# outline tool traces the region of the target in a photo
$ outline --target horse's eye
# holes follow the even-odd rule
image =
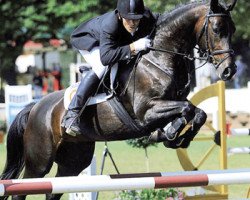
[[[212,26],[213,33],[216,35],[218,35],[222,36],[227,35],[228,29],[226,25],[225,24],[222,24],[218,25]]]
[[[218,27],[213,27],[213,29],[212,29],[215,35],[216,34],[220,34],[220,28]]]

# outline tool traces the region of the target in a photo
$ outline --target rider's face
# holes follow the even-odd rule
[[[136,20],[133,20],[122,18],[122,21],[123,25],[128,32],[130,33],[134,33],[138,27],[139,25],[140,19]]]

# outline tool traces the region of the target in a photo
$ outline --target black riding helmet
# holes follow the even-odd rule
[[[122,17],[126,19],[135,20],[141,19],[143,17],[145,10],[144,4],[143,0],[118,0],[117,5],[117,9],[121,16]]]

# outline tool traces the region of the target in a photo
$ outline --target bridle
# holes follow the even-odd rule
[[[196,69],[200,68],[203,66],[212,59],[215,60],[214,57],[216,55],[225,54],[229,54],[224,58],[220,61],[220,62],[215,65],[216,64],[213,64],[216,70],[229,56],[234,55],[234,53],[233,49],[226,49],[216,50],[211,52],[209,48],[209,34],[208,29],[209,23],[208,23],[210,18],[213,17],[230,17],[229,14],[221,13],[212,13],[212,11],[209,11],[209,12],[206,16],[203,26],[199,34],[198,41],[197,39],[197,44],[199,44],[202,37],[205,33],[205,50],[199,49],[201,48],[196,48],[200,54],[201,53],[206,56],[202,56],[196,57],[196,56],[185,53],[177,52],[172,50],[164,49],[159,48],[149,47],[149,50],[163,52],[177,55],[182,56],[182,57],[191,61],[197,60],[201,60],[205,61],[202,65],[197,67]]]
[[[206,50],[205,55],[206,53],[207,62],[211,59],[215,60],[214,57],[216,55],[225,54],[229,54],[223,58],[220,62],[215,65],[216,64],[213,64],[216,69],[228,58],[232,55],[234,55],[234,53],[233,49],[226,49],[216,50],[211,52],[209,48],[209,38],[208,27],[209,23],[208,23],[210,18],[215,17],[230,17],[230,15],[229,14],[221,13],[212,13],[212,11],[210,11],[209,14],[206,15],[206,18],[204,23],[203,28],[202,28],[198,38],[198,39],[197,43],[198,45],[204,33],[205,35],[205,40]]]
[[[181,56],[185,59],[186,63],[189,67],[188,67],[190,70],[190,62],[187,61],[190,61],[198,60],[205,61],[202,64],[194,69],[195,70],[202,67],[207,63],[212,60],[216,61],[215,60],[214,56],[222,54],[229,54],[223,58],[220,62],[216,64],[212,63],[216,70],[217,70],[222,63],[234,53],[233,49],[224,49],[212,51],[210,51],[209,46],[209,34],[208,29],[209,23],[209,19],[213,17],[230,17],[230,15],[225,13],[214,13],[210,10],[208,14],[207,14],[202,28],[199,34],[198,41],[197,39],[197,44],[199,44],[201,39],[205,33],[205,50],[199,49],[201,48],[196,48],[203,56],[196,57],[196,56],[190,54],[179,52],[177,52],[173,50],[165,49],[150,47],[149,50],[163,52],[177,55]],[[177,91],[177,96],[181,95],[189,88],[191,81],[191,74],[194,72],[189,70],[188,75],[188,81],[184,88]],[[157,64],[143,56],[142,58],[143,58],[149,62],[154,66],[159,69],[166,74],[171,78],[170,73],[169,75],[168,71],[164,70]]]
[[[197,48],[198,52],[202,54],[203,56],[196,57],[196,56],[190,54],[179,52],[173,51],[175,50],[157,48],[151,47],[147,48],[151,51],[157,51],[182,56],[185,60],[187,65],[189,66],[190,62],[188,61],[200,60],[205,62],[202,64],[194,69],[195,70],[202,67],[212,59],[215,60],[213,56],[223,54],[228,54],[228,55],[215,65],[213,62],[213,64],[216,70],[227,58],[229,58],[232,54],[233,56],[234,52],[233,49],[226,49],[216,50],[211,52],[209,48],[209,31],[208,33],[209,19],[212,17],[230,17],[230,15],[229,14],[221,13],[214,13],[210,10],[208,14],[207,14],[202,28],[199,34],[198,41],[197,39],[197,43],[198,45],[203,35],[205,34],[205,39],[206,49],[204,50]],[[177,89],[177,86],[174,80],[169,72],[161,68],[161,66],[149,59],[144,56],[139,52],[139,54],[138,54],[132,71],[122,93],[120,94],[124,95],[128,87],[128,85],[131,79],[133,74],[135,73],[136,67],[140,60],[142,58],[166,74],[172,79],[175,84]],[[177,96],[181,96],[189,87],[191,82],[191,74],[194,72],[189,70],[188,75],[188,80],[186,84],[183,89],[179,89],[177,92]],[[156,27],[155,25],[152,31],[151,30],[150,36],[152,36],[155,31]]]

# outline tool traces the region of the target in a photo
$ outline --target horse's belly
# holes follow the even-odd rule
[[[121,140],[139,137],[142,137],[145,133],[139,134],[135,132],[125,125],[122,122],[114,112],[113,110],[108,103],[103,103],[96,106],[91,106],[87,109],[86,110],[85,114],[83,113],[85,120],[82,121],[86,121],[85,125],[85,129],[88,127],[87,129],[92,129],[92,131],[89,131],[88,136],[93,139],[102,141],[105,140]]]

